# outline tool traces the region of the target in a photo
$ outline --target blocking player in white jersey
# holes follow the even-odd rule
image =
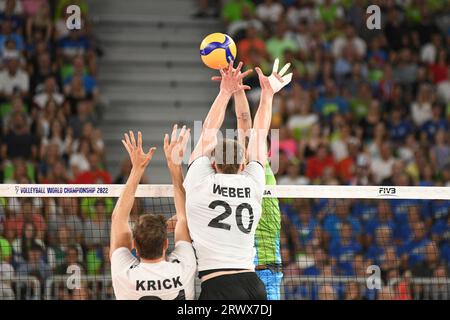
[[[185,210],[185,197],[182,181],[181,161],[173,158],[182,156],[189,137],[189,130],[183,128],[177,138],[177,129],[175,125],[170,143],[167,134],[164,140],[164,149],[174,188],[174,197],[177,219],[174,236],[175,247],[171,254],[166,258],[166,252],[168,245],[166,220],[162,215],[147,214],[140,216],[132,232],[129,223],[129,216],[134,200],[136,191],[143,174],[153,155],[155,148],[151,148],[148,153],[144,153],[142,147],[142,134],[138,132],[137,142],[132,131],[122,141],[131,159],[132,169],[124,189],[114,209],[112,216],[110,252],[113,288],[117,299],[138,300],[175,300],[194,299],[194,281],[196,269],[196,260],[187,226]],[[131,253],[132,248],[136,249],[137,258]]]
[[[291,80],[291,74],[282,78],[277,72],[278,66],[274,67],[274,71],[270,77],[265,77],[260,69],[256,67],[261,87],[261,96],[248,146],[248,164],[246,165],[244,146],[236,140],[224,139],[218,142],[217,135],[225,116],[226,108],[231,97],[236,91],[250,88],[241,84],[241,80],[252,71],[240,72],[242,63],[235,70],[231,61],[227,70],[220,70],[221,74],[220,91],[211,108],[204,122],[203,129],[197,144],[189,159],[190,166],[184,182],[186,193],[186,207],[189,229],[197,255],[199,275],[202,281],[202,290],[199,299],[215,299],[262,300],[266,299],[265,287],[254,271],[254,261],[255,253],[254,244],[255,230],[261,215],[261,205],[265,184],[265,166],[267,159],[267,148],[266,141],[271,121],[273,95]]]

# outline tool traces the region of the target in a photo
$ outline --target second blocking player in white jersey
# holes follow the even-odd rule
[[[254,240],[256,227],[261,216],[261,204],[265,186],[265,166],[267,159],[267,150],[266,141],[271,121],[273,95],[291,81],[292,73],[282,78],[281,75],[287,71],[287,66],[278,73],[278,60],[275,61],[273,74],[267,78],[258,67],[256,68],[261,86],[261,95],[260,104],[255,116],[253,128],[248,147],[248,164],[246,165],[244,148],[238,141],[226,139],[217,142],[217,134],[223,122],[227,105],[234,92],[250,88],[241,84],[241,80],[252,71],[241,73],[242,63],[235,70],[231,62],[227,70],[220,70],[221,74],[220,91],[205,120],[201,136],[189,160],[190,165],[184,183],[186,194],[186,207],[189,229],[197,256],[199,275],[202,281],[202,290],[199,299],[213,299],[262,300],[266,299],[265,287],[254,271],[254,259],[255,255]]]
[[[147,154],[142,151],[142,136],[139,131],[137,142],[132,131],[122,141],[131,158],[132,169],[124,190],[115,207],[112,217],[110,250],[112,279],[114,292],[117,299],[138,300],[174,300],[195,299],[194,283],[196,268],[196,259],[187,227],[185,211],[185,196],[182,184],[182,174],[181,163],[172,157],[182,157],[186,143],[189,137],[189,131],[182,129],[178,138],[175,125],[170,143],[167,134],[164,141],[164,149],[174,188],[174,198],[177,217],[174,236],[175,247],[171,254],[166,258],[166,252],[168,245],[166,221],[163,216],[151,214],[141,215],[132,232],[129,225],[129,215],[134,202],[135,194],[140,180],[155,151],[153,147]],[[132,253],[131,248],[136,248],[137,258]]]

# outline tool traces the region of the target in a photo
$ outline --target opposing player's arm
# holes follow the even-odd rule
[[[174,235],[174,242],[183,241],[191,242],[191,240],[187,224],[185,204],[185,190],[183,186],[182,161],[187,143],[190,135],[190,131],[184,125],[178,137],[177,136],[177,125],[174,125],[169,143],[169,135],[166,133],[164,140],[164,150],[169,171],[171,175],[174,192],[174,198],[176,213],[176,221]]]
[[[230,61],[229,69],[220,69],[221,77],[221,84],[219,93],[212,105],[203,125],[203,129],[198,142],[191,155],[189,160],[189,164],[193,162],[196,159],[202,156],[210,156],[217,143],[217,133],[221,126],[224,120],[226,108],[231,97],[234,93],[240,90],[247,90],[251,88],[241,84],[241,80],[251,72],[251,69],[243,73],[240,73],[241,63],[235,70],[233,67],[233,61]]]
[[[148,164],[152,158],[156,148],[150,148],[148,153],[144,153],[142,147],[142,136],[141,132],[138,132],[138,139],[136,140],[133,132],[130,130],[129,135],[125,133],[125,137],[122,142],[130,157],[132,164],[132,168],[124,189],[116,204],[112,214],[110,245],[110,258],[116,249],[123,247],[127,248],[131,250],[132,246],[132,232],[129,223],[129,216],[134,202],[136,190]]]
[[[258,74],[261,88],[261,94],[259,106],[254,118],[253,129],[251,133],[247,152],[249,161],[259,161],[264,167],[267,160],[267,137],[270,127],[272,115],[272,105],[274,94],[279,91],[291,81],[292,77],[292,72],[284,76],[283,75],[288,69],[290,65],[289,63],[284,66],[278,74],[278,67],[279,61],[277,58],[274,63],[272,74],[268,77],[264,76],[260,68],[255,68]]]

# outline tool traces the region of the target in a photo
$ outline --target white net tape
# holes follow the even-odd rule
[[[450,200],[450,187],[431,187],[409,186],[358,186],[324,185],[307,185],[297,186],[291,185],[279,186],[266,186],[265,197],[284,198],[308,198],[312,199],[323,198],[370,199],[417,199],[440,200]],[[0,187],[0,197],[119,197],[125,185],[117,184],[91,184],[87,185],[75,184],[70,185],[66,184],[2,184]],[[173,189],[172,185],[164,184],[145,184],[138,187],[136,197],[173,197]]]

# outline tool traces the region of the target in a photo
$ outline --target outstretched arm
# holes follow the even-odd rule
[[[190,157],[189,164],[199,157],[202,156],[209,156],[214,149],[217,143],[217,133],[221,126],[224,120],[226,108],[231,97],[237,90],[248,90],[250,87],[240,84],[240,81],[252,71],[250,70],[240,74],[240,69],[241,65],[234,69],[233,66],[233,61],[231,61],[227,70],[220,69],[221,79],[220,92],[213,103],[203,125],[203,129],[199,140]]]
[[[252,127],[252,122],[250,109],[248,101],[244,89],[236,91],[233,95],[235,107],[235,112],[237,120],[238,137],[238,141],[239,141],[241,145],[246,147],[246,138],[250,135],[250,131]],[[214,81],[221,81],[221,76],[215,76],[211,78]],[[239,69],[243,66],[241,61],[237,69]],[[243,84],[241,78],[241,85]]]
[[[277,58],[274,63],[272,74],[268,77],[264,76],[260,68],[255,68],[258,74],[261,87],[261,95],[259,107],[255,115],[252,133],[251,132],[248,148],[248,155],[249,161],[259,161],[264,167],[267,160],[267,137],[270,127],[272,115],[272,103],[274,94],[279,91],[291,81],[292,77],[292,73],[290,73],[285,76],[282,75],[289,69],[290,64],[286,64],[278,74],[278,65],[279,61]]]
[[[245,147],[246,145],[246,139],[249,135],[252,127],[252,122],[249,104],[244,90],[240,90],[234,94],[235,110],[236,117],[237,119],[238,139],[241,145]]]
[[[134,201],[137,188],[146,168],[151,160],[156,149],[151,147],[147,153],[144,153],[142,147],[142,136],[141,132],[138,132],[138,138],[136,142],[134,134],[131,130],[128,134],[124,134],[125,138],[122,142],[130,157],[132,164],[132,168],[124,189],[116,204],[112,214],[112,218],[110,244],[110,257],[117,248],[125,247],[131,250],[132,246],[132,232],[129,223],[129,217]]]
[[[174,238],[175,244],[179,241],[184,241],[191,242],[191,240],[188,228],[186,216],[185,201],[185,190],[183,186],[182,162],[187,142],[189,139],[190,133],[190,129],[186,130],[184,125],[178,137],[177,136],[177,125],[174,125],[171,138],[169,143],[169,135],[166,133],[164,140],[164,150],[166,157],[169,170],[171,175],[174,192],[174,197],[176,213],[176,220]]]

